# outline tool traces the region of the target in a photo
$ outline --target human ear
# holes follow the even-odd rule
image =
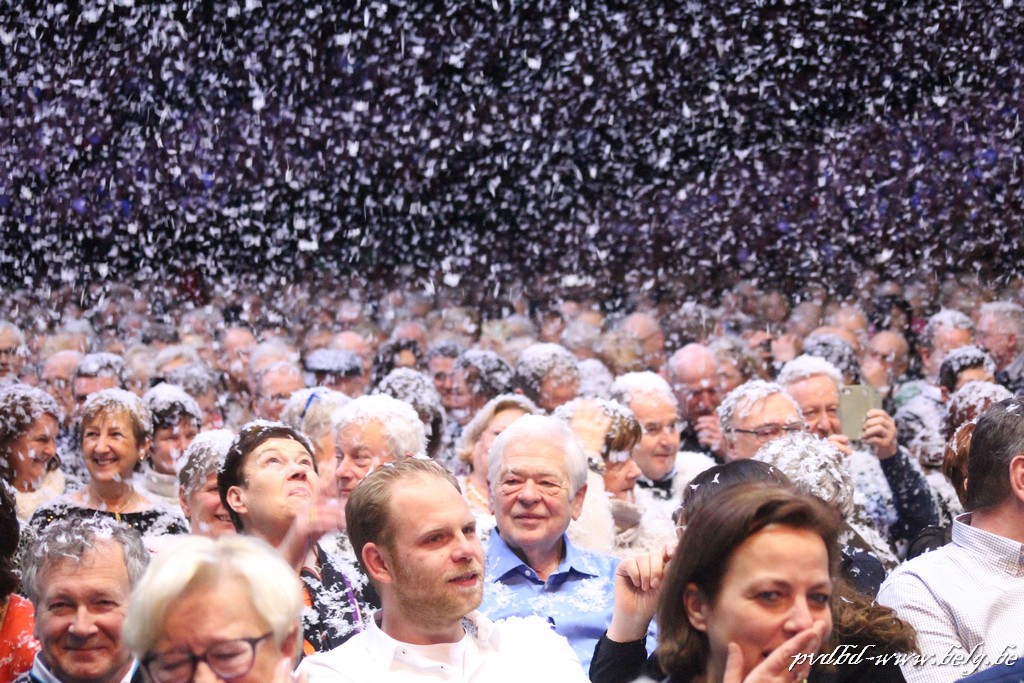
[[[683,604],[687,618],[692,627],[698,631],[707,633],[708,611],[708,605],[700,590],[695,584],[692,583],[687,585],[683,595]]]
[[[1024,454],[1013,457],[1009,465],[1009,482],[1011,490],[1018,501],[1024,502]],[[965,480],[965,487],[968,485]]]
[[[572,519],[574,520],[578,519],[581,513],[584,500],[587,489],[587,485],[585,483],[576,493],[572,501]]]
[[[370,578],[379,583],[388,584],[393,582],[393,576],[390,567],[390,557],[388,557],[386,549],[374,543],[370,542],[364,545],[361,554],[362,559]]]
[[[178,497],[180,506],[186,518],[189,519],[191,514],[191,510],[186,497],[184,487],[180,486],[178,491],[179,495]]]
[[[240,515],[246,514],[247,510],[242,489],[238,486],[231,486],[227,491],[225,496],[228,507]]]

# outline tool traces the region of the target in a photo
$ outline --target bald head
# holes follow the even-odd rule
[[[680,405],[681,417],[691,422],[699,416],[713,414],[720,401],[717,379],[717,367],[714,355],[708,347],[701,344],[693,343],[685,346],[674,353],[668,361],[668,373],[672,389]]]

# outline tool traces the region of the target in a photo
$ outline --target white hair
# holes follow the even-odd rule
[[[23,347],[25,344],[25,337],[23,331],[18,326],[11,322],[4,320],[0,320],[0,332],[7,331],[12,333],[16,339],[19,347]]]
[[[335,427],[333,420],[335,413],[351,401],[350,397],[340,392],[323,387],[302,388],[292,393],[281,413],[281,421],[303,432],[313,440],[318,441]]]
[[[921,335],[920,340],[922,346],[929,349],[933,349],[935,335],[939,328],[947,327],[957,329],[964,329],[973,333],[974,325],[970,318],[960,311],[953,309],[943,309],[938,312],[930,316]]]
[[[237,435],[227,428],[202,432],[195,437],[176,464],[180,464],[180,470],[178,474],[179,482],[187,498],[203,486],[211,474],[217,473],[222,467],[227,453]]]
[[[979,309],[979,316],[991,315],[1002,321],[1009,323],[1018,337],[1018,348],[1024,343],[1024,339],[1020,339],[1024,334],[1024,307],[1012,301],[993,301],[982,305]]]
[[[588,461],[582,445],[574,433],[563,421],[553,417],[541,415],[525,415],[515,421],[495,439],[488,454],[488,476],[493,494],[499,481],[507,448],[512,443],[525,440],[561,445],[565,456],[565,467],[569,480],[570,496],[574,496],[586,484],[588,469]]]
[[[426,439],[424,426],[416,412],[409,404],[384,394],[361,396],[347,403],[334,416],[334,439],[339,442],[341,432],[351,425],[363,426],[369,422],[375,421],[381,424],[386,436],[390,458],[397,459],[408,456],[426,457]]]
[[[616,378],[609,391],[610,398],[626,406],[631,404],[635,394],[651,394],[662,397],[669,401],[678,409],[678,402],[668,382],[658,374],[648,371],[626,373]]]
[[[844,383],[842,374],[836,366],[824,358],[804,354],[784,364],[776,379],[778,384],[788,389],[791,385],[814,376],[822,375],[826,376],[834,382],[837,388],[841,388]]]
[[[727,394],[717,409],[722,432],[727,433],[732,431],[736,415],[748,410],[753,404],[775,394],[779,394],[792,404],[794,411],[797,415],[803,414],[798,405],[780,384],[757,379],[747,382],[737,387]]]
[[[818,496],[839,512],[846,519],[854,512],[854,486],[852,476],[846,466],[841,452],[828,441],[806,432],[784,435],[767,443],[758,450],[753,459],[766,463],[782,471],[799,490]]]
[[[292,632],[301,632],[300,619],[304,608],[301,583],[296,573],[273,548],[258,538],[240,535],[228,535],[215,539],[192,535],[168,540],[168,544],[152,561],[133,594],[123,626],[123,640],[136,657],[141,659],[150,653],[159,639],[168,612],[186,593],[209,585],[215,589],[228,582],[243,582],[253,609],[270,626],[279,647]]]

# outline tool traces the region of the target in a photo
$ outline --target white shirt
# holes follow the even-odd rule
[[[548,682],[586,683],[588,679],[568,642],[556,633],[539,617],[513,618],[494,623],[474,611],[463,620],[467,635],[456,643],[427,646],[412,645],[395,640],[381,630],[375,617],[366,629],[331,651],[315,654],[303,660],[296,674],[308,673],[310,682],[341,682],[410,683],[424,681],[449,681],[461,683],[537,683]]]
[[[908,683],[943,683],[957,680],[975,671],[995,665],[998,658],[1008,652],[1020,658],[1024,644],[1024,545],[970,526],[970,513],[954,519],[951,543],[907,562],[896,569],[883,584],[878,595],[879,603],[893,608],[899,617],[910,623],[916,630],[923,662],[900,666]],[[956,656],[966,657],[972,652],[974,661],[947,663]]]

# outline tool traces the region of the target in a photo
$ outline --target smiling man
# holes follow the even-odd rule
[[[712,458],[701,452],[686,450],[680,452],[681,432],[686,426],[680,415],[678,402],[669,384],[660,376],[651,372],[636,372],[622,375],[615,380],[610,391],[611,397],[629,408],[642,427],[643,436],[633,449],[632,456],[643,474],[637,482],[640,502],[647,508],[665,508],[658,513],[667,519],[678,505],[683,486],[699,473],[715,464]]]
[[[141,683],[143,678],[132,655],[122,641],[121,631],[133,588],[144,572],[149,556],[137,531],[107,518],[71,518],[53,523],[40,534],[28,556],[23,578],[23,586],[35,609],[35,633],[41,647],[31,670],[18,679],[19,683]]]
[[[291,561],[289,534],[299,517],[308,518],[316,515],[316,502],[319,477],[312,445],[304,435],[284,423],[257,422],[246,425],[228,450],[223,467],[218,475],[218,491],[237,531],[262,538],[280,551]],[[375,604],[374,596],[365,596],[362,591],[364,582],[356,570],[343,566],[320,546],[314,537],[297,558],[308,609],[303,612],[304,653],[309,654],[336,647],[362,628],[362,614],[367,605]]]
[[[762,380],[751,380],[737,387],[725,397],[718,410],[725,447],[725,461],[730,462],[735,460],[752,458],[763,445],[784,434],[805,431],[806,427],[798,404],[780,385]]]
[[[487,548],[487,588],[481,612],[493,619],[535,615],[545,618],[556,633],[566,637],[587,670],[597,642],[610,623],[613,605],[614,577],[618,559],[575,546],[565,534],[570,522],[580,516],[586,489],[588,465],[583,448],[568,426],[560,420],[544,416],[530,415],[519,418],[494,440],[488,462],[491,508],[496,517],[496,532],[489,537]]]
[[[423,424],[414,410],[409,404],[384,394],[368,396],[361,396],[349,402],[334,415],[334,441],[337,460],[335,474],[339,501],[344,505],[353,491],[368,474],[381,465],[406,457],[426,455],[426,438]]]
[[[298,674],[308,674],[311,683],[376,681],[453,680],[475,683],[525,680],[540,675],[543,680],[584,682],[585,676],[571,648],[542,621],[534,618],[495,623],[474,611],[479,606],[484,585],[483,550],[476,532],[476,524],[453,476],[432,460],[406,457],[368,475],[347,501],[346,511],[351,539],[361,564],[381,595],[381,608],[366,630],[331,652],[307,657],[299,667]]]

